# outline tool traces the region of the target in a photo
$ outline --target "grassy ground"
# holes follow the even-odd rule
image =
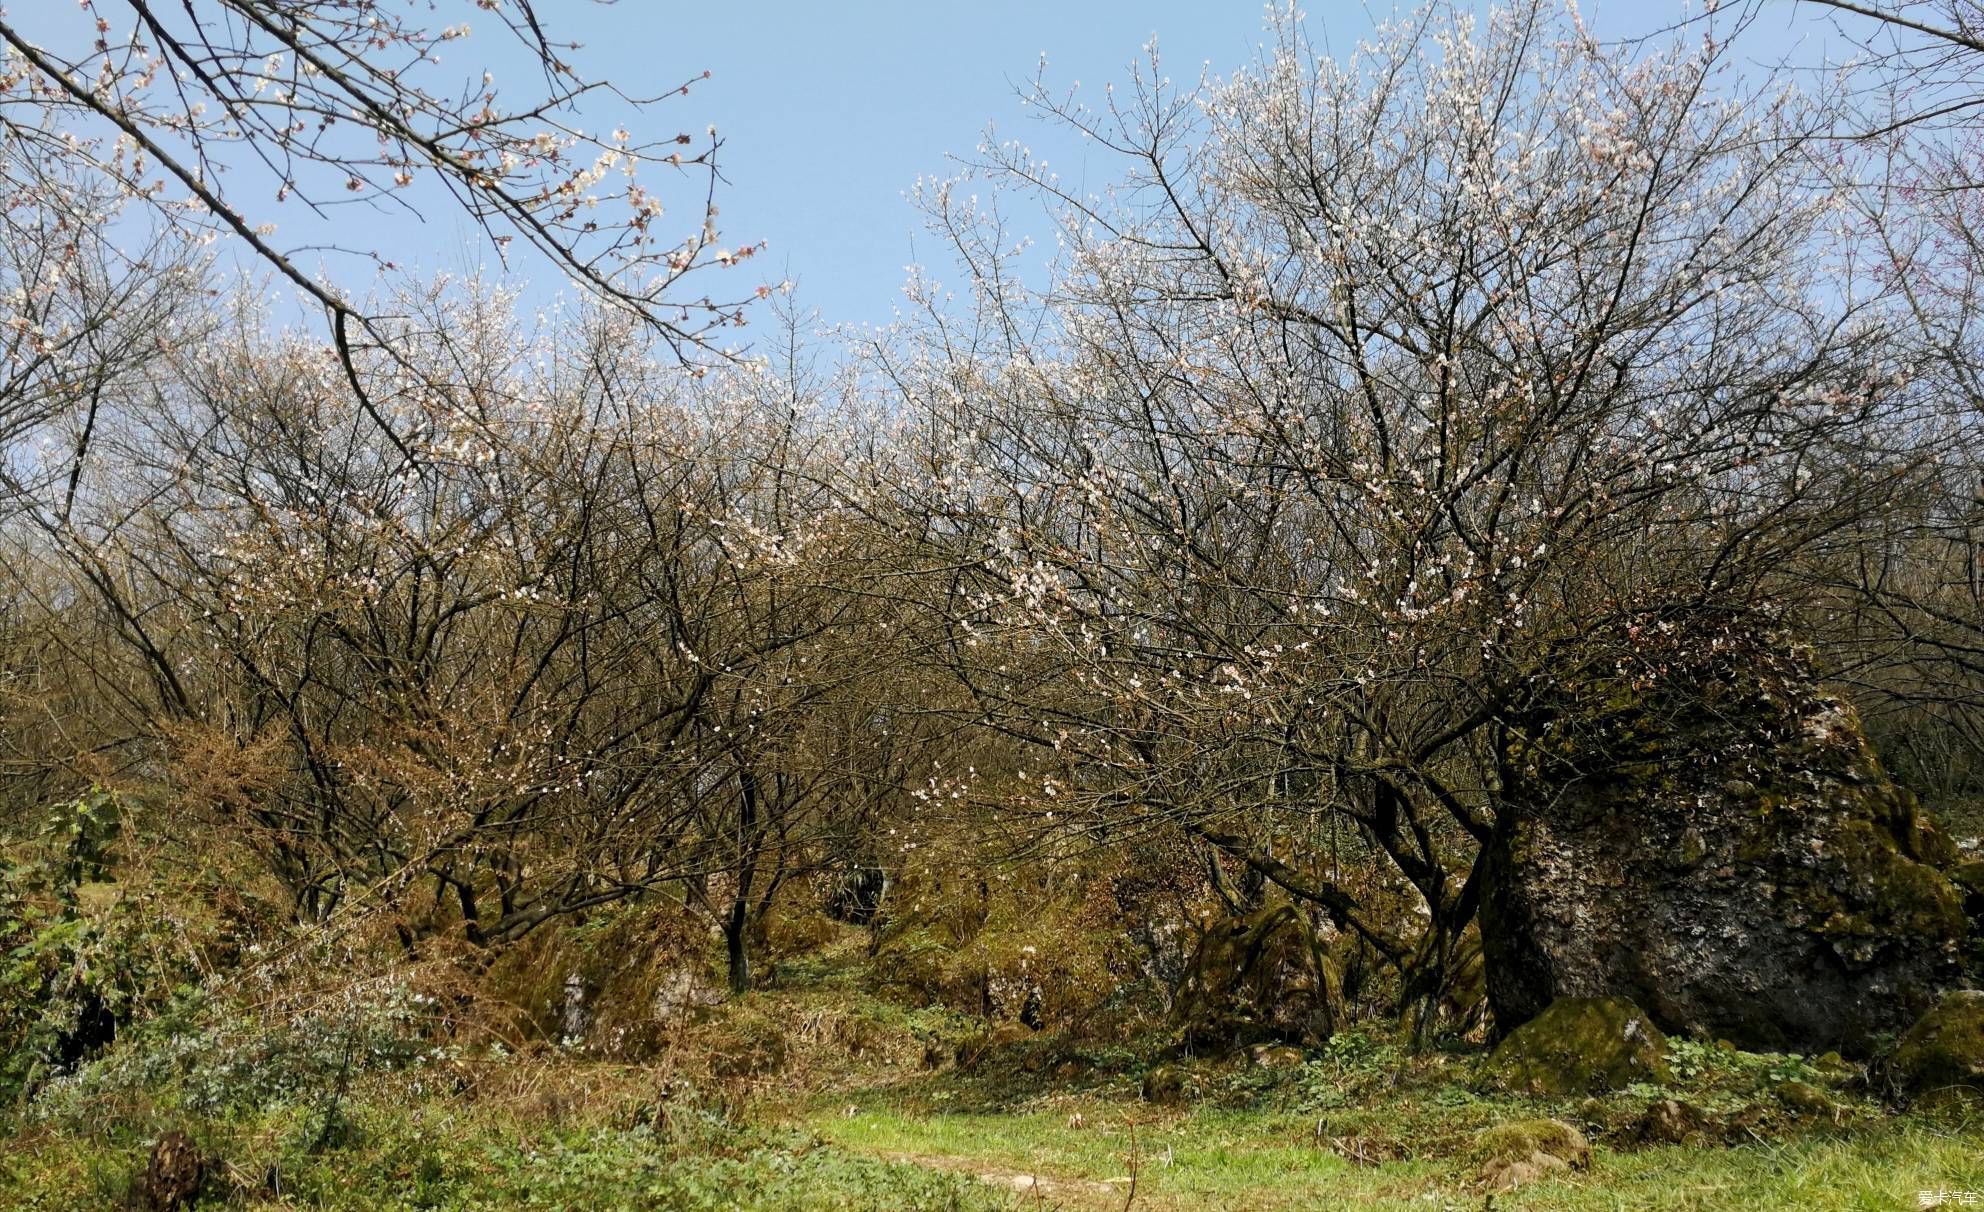
[[[187,1130],[215,1163],[204,1207],[311,1209],[1119,1209],[1887,1209],[1923,1207],[1921,1193],[1951,1193],[1944,1206],[1984,1203],[1984,1115],[1966,1104],[1898,1114],[1852,1065],[1674,1042],[1675,1083],[1588,1099],[1541,1101],[1484,1093],[1480,1050],[1457,1048],[1409,1054],[1374,1034],[1346,1032],[1318,1050],[1180,1059],[1162,1036],[1073,1038],[985,1026],[950,1011],[913,1007],[861,980],[853,943],[784,970],[779,987],[724,1006],[651,1061],[616,1063],[550,1049],[518,1055],[411,1044],[391,1014],[308,1023],[286,1033],[213,1004],[192,1006],[120,1041],[105,1057],[12,1110],[0,1146],[0,1209],[117,1208],[162,1132]],[[1483,1131],[1544,1115],[1575,1124],[1593,1144],[1589,1163],[1491,1196],[1484,1181]],[[1685,1103],[1687,1130],[1662,1137],[1648,1129],[1652,1109]]]
[[[1451,1209],[1489,1206],[1464,1157],[1432,1155],[1360,1164],[1315,1141],[1310,1126],[1282,1115],[1204,1110],[1156,1119],[1120,1105],[1095,1104],[1076,1127],[1065,1117],[1043,1113],[909,1115],[883,1110],[821,1115],[810,1124],[821,1136],[853,1152],[970,1174],[999,1187],[1030,1193],[1037,1182],[1042,1201],[1072,1208],[1124,1208],[1135,1176],[1134,1207],[1153,1209]],[[1869,1126],[1842,1136],[1713,1148],[1679,1144],[1625,1152],[1599,1147],[1589,1170],[1494,1197],[1495,1208],[1552,1210],[1643,1209],[1890,1209],[1918,1207],[1921,1191],[1984,1191],[1984,1132],[1976,1125],[1902,1121]]]
[[[971,1176],[1024,1206],[1167,1209],[1615,1209],[1887,1209],[1923,1207],[1923,1193],[1984,1205],[1984,1114],[1964,1103],[1902,1114],[1882,1100],[1861,1068],[1835,1059],[1753,1054],[1691,1041],[1672,1041],[1673,1084],[1618,1091],[1599,1099],[1533,1100],[1484,1092],[1480,1050],[1459,1049],[1412,1054],[1355,1031],[1305,1054],[1178,1060],[1153,1041],[1105,1046],[1013,1032],[972,1053],[970,1062],[930,1072],[903,1062],[848,1066],[783,1112],[785,1120],[849,1153]],[[1544,1116],[1575,1124],[1594,1144],[1590,1165],[1491,1196],[1485,1188],[1479,1138],[1494,1125]],[[1663,1101],[1682,1104],[1693,1119],[1678,1144],[1649,1137],[1649,1110]],[[1180,1101],[1160,1106],[1139,1094],[1157,1066],[1184,1088]],[[839,990],[836,1003],[850,1015],[901,1013]]]
[[[1004,1197],[969,1178],[833,1148],[802,1133],[714,1120],[701,1124],[607,1123],[551,1111],[459,1106],[442,1097],[420,1098],[404,1087],[356,1093],[342,1111],[343,1123],[326,1139],[318,1114],[293,1107],[215,1118],[139,1114],[91,1125],[69,1121],[30,1127],[0,1147],[0,1208],[67,1212],[125,1207],[133,1177],[143,1170],[150,1143],[166,1120],[189,1129],[205,1153],[217,1160],[199,1207],[259,1209],[432,1210],[585,1209],[589,1212],[894,1208],[985,1210],[1004,1206]]]
[[[1072,1209],[1549,1209],[1890,1209],[1918,1207],[1921,1191],[1984,1192],[1984,1123],[1964,1115],[1887,1117],[1732,1146],[1694,1144],[1636,1147],[1598,1145],[1589,1168],[1492,1198],[1481,1189],[1470,1144],[1480,1126],[1558,1108],[1488,1101],[1457,1107],[1391,1095],[1330,1116],[1208,1105],[1163,1109],[1101,1091],[1063,1096],[1002,1110],[941,1111],[895,1087],[820,1095],[786,1125],[704,1118],[661,1126],[522,1104],[472,1105],[395,1085],[354,1092],[335,1138],[320,1143],[321,1118],[306,1107],[204,1119],[193,1129],[204,1147],[225,1160],[205,1207],[360,1209],[975,1209],[1053,1207]],[[34,1126],[0,1147],[0,1208],[63,1210],[118,1207],[160,1124],[187,1120],[155,1108],[91,1124],[65,1120]],[[587,1086],[585,1066],[573,1066],[574,1086]]]

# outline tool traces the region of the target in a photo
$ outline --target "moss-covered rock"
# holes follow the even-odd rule
[[[1837,1121],[1844,1117],[1844,1109],[1822,1089],[1809,1083],[1793,1079],[1787,1079],[1776,1084],[1772,1091],[1778,1102],[1796,1119],[1816,1121]]]
[[[1539,1118],[1500,1124],[1485,1130],[1476,1138],[1474,1152],[1481,1160],[1480,1182],[1488,1191],[1507,1191],[1539,1178],[1589,1166],[1590,1148],[1582,1134],[1572,1126],[1557,1119]]]
[[[1301,1067],[1307,1058],[1301,1049],[1285,1044],[1265,1044],[1253,1047],[1248,1053],[1253,1066],[1266,1069],[1292,1069]]]
[[[1972,858],[1958,862],[1946,869],[1945,873],[1962,895],[1966,914],[1975,923],[1984,923],[1984,859]]]
[[[1578,1102],[1572,1117],[1587,1135],[1595,1138],[1622,1139],[1631,1137],[1640,1119],[1643,1109],[1638,1101],[1630,1098],[1607,1095],[1586,1097]]]
[[[969,1071],[985,1066],[994,1067],[1013,1060],[1035,1039],[1035,1033],[1021,1024],[1009,1021],[995,1024],[960,1041],[956,1047],[954,1060],[959,1068]]]
[[[1540,679],[1537,697],[1504,746],[1506,819],[1486,853],[1481,925],[1491,1005],[1502,1029],[1521,1023],[1561,996],[1629,997],[1666,1031],[1729,1038],[1749,1050],[1868,1053],[1882,1036],[1901,1029],[1956,980],[1967,926],[1963,894],[1943,869],[1955,866],[1956,851],[1908,792],[1886,774],[1850,706],[1821,686],[1809,656],[1763,621],[1737,611],[1645,611],[1579,638],[1571,656]]]
[[[1333,1028],[1333,991],[1339,986],[1328,955],[1311,920],[1293,905],[1278,902],[1245,914],[1227,916],[1207,923],[1191,956],[1173,1008],[1173,1020],[1188,1043],[1203,1050],[1264,1043],[1317,1044],[1328,1038]]]
[[[1984,894],[1984,859],[1971,858],[1960,861],[1946,870],[1946,874],[1955,884],[1967,894]]]
[[[1199,1086],[1193,1076],[1178,1066],[1166,1064],[1154,1067],[1148,1071],[1141,1085],[1141,1095],[1145,1101],[1160,1105],[1180,1105],[1198,1096]]]
[[[1708,1125],[1708,1117],[1698,1108],[1689,1103],[1674,1099],[1659,1099],[1648,1105],[1632,1126],[1630,1137],[1634,1143],[1649,1145],[1670,1145],[1686,1143],[1702,1138]]]
[[[1521,1159],[1538,1152],[1548,1153],[1574,1165],[1582,1166],[1589,1161],[1590,1149],[1583,1135],[1572,1125],[1553,1118],[1536,1118],[1495,1125],[1482,1131],[1476,1138],[1474,1152],[1484,1162]]]
[[[1915,1096],[1953,1091],[1984,1095],[1984,991],[1964,990],[1949,992],[1901,1037],[1883,1067],[1897,1086]]]
[[[722,1077],[759,1077],[776,1073],[785,1068],[789,1055],[788,1042],[782,1029],[775,1023],[764,1018],[739,1016],[729,1022],[720,1036],[712,1036],[715,1045],[710,1062],[711,1072]]]
[[[1563,998],[1510,1034],[1495,1050],[1488,1068],[1490,1084],[1511,1093],[1556,1097],[1595,1094],[1641,1082],[1671,1081],[1664,1036],[1635,1004],[1616,998]]]

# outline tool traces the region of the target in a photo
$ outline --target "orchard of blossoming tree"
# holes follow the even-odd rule
[[[85,0],[0,22],[0,1123],[0,1186],[35,1207],[980,1207],[1471,1206],[1520,1187],[1522,1206],[1795,1207],[1977,1196],[1984,974],[1984,247],[1977,242],[1984,15],[1975,0],[1679,2],[1653,32],[1621,37],[1556,0],[1401,9],[1349,44],[1330,14],[1271,9],[1253,59],[1175,80],[1153,44],[1101,93],[1025,84],[1028,111],[1087,150],[1082,184],[999,136],[912,192],[925,257],[891,326],[831,330],[719,229],[721,137],[692,112],[708,86],[688,44],[660,81],[593,78],[548,0]],[[376,238],[383,221],[475,230],[510,273],[409,273]],[[1792,17],[1848,49],[1817,62],[1755,53],[1761,31]],[[550,307],[521,273],[571,288]]]

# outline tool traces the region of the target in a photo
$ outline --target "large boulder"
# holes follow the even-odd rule
[[[1743,614],[1698,612],[1677,617],[1644,613],[1586,640],[1591,657],[1555,673],[1504,749],[1504,819],[1487,852],[1481,923],[1491,1005],[1504,1031],[1565,996],[1630,997],[1664,1029],[1728,1039],[1752,1050],[1867,1052],[1876,1036],[1905,1027],[1953,982],[1966,927],[1962,894],[1941,871],[1956,860],[1953,848],[1881,767],[1849,705],[1822,690],[1806,655]]]
[[[1598,1094],[1643,1082],[1660,1083],[1671,1079],[1664,1036],[1635,1005],[1617,998],[1564,998],[1511,1033],[1495,1049],[1488,1068],[1490,1084],[1514,1094],[1557,1097]]]
[[[1911,1095],[1925,1095],[1958,1091],[1984,1095],[1984,990],[1950,991],[1902,1036],[1883,1066],[1895,1083]]]

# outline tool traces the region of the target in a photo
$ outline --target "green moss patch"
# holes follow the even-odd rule
[[[1562,998],[1510,1034],[1495,1051],[1489,1067],[1490,1084],[1505,1092],[1542,1096],[1566,1096],[1601,1093],[1639,1083],[1671,1081],[1664,1036],[1636,1005],[1619,998]]]

